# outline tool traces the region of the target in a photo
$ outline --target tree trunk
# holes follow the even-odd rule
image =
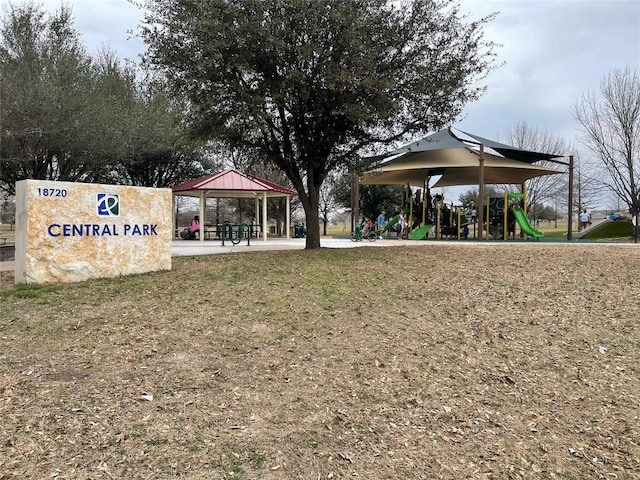
[[[305,249],[313,249],[320,248],[320,222],[318,213],[319,209],[319,188],[309,185],[308,186],[308,197],[302,201],[305,213],[307,227],[306,242]]]
[[[320,248],[320,224],[319,219],[317,215],[312,215],[306,214],[307,229],[306,242],[305,249],[313,249]]]
[[[351,233],[355,232],[355,225],[359,222],[360,212],[360,204],[359,181],[359,175],[357,171],[352,172],[351,187],[352,187],[351,194]]]

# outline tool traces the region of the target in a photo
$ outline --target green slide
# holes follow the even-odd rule
[[[410,233],[408,238],[411,240],[420,240],[424,238],[429,231],[433,226],[434,225],[425,225],[414,230]]]
[[[525,215],[522,209],[518,208],[511,208],[511,212],[512,211],[517,221],[523,232],[530,236],[537,238],[544,237],[544,233],[541,232],[532,227]]]
[[[383,230],[382,228],[382,233],[386,232],[387,231],[393,227],[399,220],[399,216],[395,216],[392,218],[385,224]]]
[[[399,220],[399,216],[394,216],[386,223],[382,229],[377,229],[373,232],[378,236],[380,236],[385,232],[389,231]]]

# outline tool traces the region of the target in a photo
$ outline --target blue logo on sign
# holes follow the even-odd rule
[[[111,217],[115,216],[119,216],[119,196],[115,194],[97,193],[97,212],[98,216],[107,216]]]

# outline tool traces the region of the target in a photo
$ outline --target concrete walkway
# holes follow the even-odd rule
[[[173,256],[191,256],[246,252],[305,249],[306,239],[280,239],[276,238],[265,241],[258,239],[252,239],[248,246],[246,240],[237,245],[233,245],[229,240],[223,247],[221,241],[207,241],[203,242],[197,241],[173,240],[171,250]],[[326,248],[351,248],[365,246],[381,246],[398,245],[403,242],[393,239],[385,239],[372,242],[367,241],[353,242],[348,239],[343,239],[321,238],[321,247]],[[15,271],[15,261],[2,261],[0,264],[0,271]]]
[[[289,250],[304,250],[306,239],[275,239],[265,240],[252,239],[248,246],[246,240],[237,245],[226,242],[224,246],[218,241],[207,241],[203,242],[197,241],[173,240],[171,250],[173,256],[192,256],[264,251]],[[509,242],[486,240],[482,241],[466,240],[461,241],[455,240],[432,240],[422,241],[398,240],[394,238],[378,240],[371,242],[366,240],[353,243],[350,239],[321,238],[321,248],[387,247],[392,246],[433,246],[437,245],[458,246],[490,246],[495,247],[499,246],[508,247],[537,242],[507,241]],[[625,242],[570,242],[559,240],[553,245],[586,245],[612,248],[623,247],[640,248],[640,244]],[[0,262],[0,271],[15,271],[15,261]]]
[[[276,238],[265,241],[260,239],[251,239],[249,246],[245,239],[237,245],[233,245],[230,241],[226,241],[224,246],[218,240],[201,242],[197,241],[174,240],[172,246],[172,256],[205,255],[228,253],[283,250],[289,250],[304,249],[307,241],[303,238],[283,239]],[[384,239],[371,242],[366,240],[357,242],[353,242],[349,239],[321,238],[321,248],[352,248],[366,246],[383,246],[398,245],[404,242],[394,239]]]

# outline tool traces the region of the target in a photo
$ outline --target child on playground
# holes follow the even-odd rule
[[[362,226],[362,235],[366,237],[369,233],[371,231],[372,223],[371,219],[367,218],[364,219]]]

